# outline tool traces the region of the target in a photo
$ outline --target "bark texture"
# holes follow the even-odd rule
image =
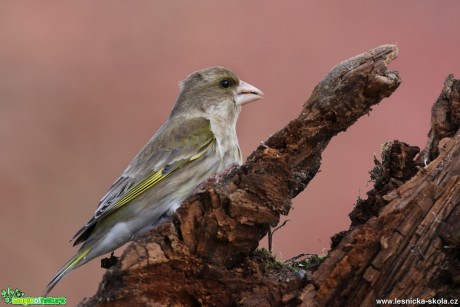
[[[376,304],[376,299],[406,299],[415,298],[429,300],[435,298],[437,305],[460,303],[460,205],[460,133],[458,129],[460,122],[460,80],[455,80],[451,74],[446,80],[440,96],[432,108],[432,122],[426,147],[415,161],[414,158],[420,149],[398,141],[385,144],[382,154],[382,162],[376,161],[371,177],[374,181],[374,189],[368,192],[368,197],[365,201],[359,200],[351,215],[353,229],[336,240],[335,247],[312,277],[313,282],[305,287],[302,296],[303,306],[372,306]],[[428,166],[424,164],[432,160]]]
[[[319,169],[322,153],[332,137],[351,126],[358,118],[370,112],[371,107],[395,91],[401,82],[398,73],[389,70],[388,65],[397,55],[397,48],[392,45],[384,45],[340,63],[319,83],[302,109],[299,116],[257,148],[242,167],[234,169],[218,183],[210,184],[189,198],[177,212],[172,221],[164,223],[127,247],[118,264],[107,271],[96,295],[83,301],[80,306],[170,305],[213,306],[243,305],[250,306],[302,305],[309,306],[373,304],[373,298],[418,296],[427,297],[449,290],[453,280],[460,281],[457,254],[460,238],[457,207],[460,197],[458,173],[460,169],[457,157],[460,153],[458,135],[450,141],[440,141],[441,136],[453,136],[458,125],[438,125],[426,150],[433,161],[427,168],[417,166],[414,157],[419,150],[401,142],[388,143],[382,162],[378,162],[372,173],[376,183],[367,200],[361,201],[351,215],[353,224],[352,230],[334,238],[334,250],[314,273],[297,272],[290,267],[276,264],[271,258],[256,250],[259,241],[290,209],[291,199],[303,190]],[[454,100],[458,103],[458,82],[451,77],[444,86],[450,90],[440,108],[457,116],[444,116],[449,119],[458,118],[458,105],[445,106]],[[402,183],[415,175],[409,182]]]

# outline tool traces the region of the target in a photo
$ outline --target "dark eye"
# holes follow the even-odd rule
[[[219,86],[222,88],[229,88],[231,84],[231,82],[229,80],[225,79],[219,82]]]

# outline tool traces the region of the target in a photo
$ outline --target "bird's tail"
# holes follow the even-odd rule
[[[92,246],[88,246],[90,247],[83,248],[78,251],[59,271],[48,284],[42,297],[46,297],[49,293],[61,279],[71,272],[72,270],[85,263],[90,259],[86,259],[86,257],[89,252],[92,248]]]

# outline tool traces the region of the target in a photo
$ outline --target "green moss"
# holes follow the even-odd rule
[[[324,260],[328,255],[306,254],[301,256],[296,259],[296,257],[290,259],[286,261],[282,261],[277,259],[270,251],[264,248],[255,250],[255,258],[264,265],[265,270],[270,271],[277,271],[281,269],[289,269],[289,270],[297,273],[301,270],[316,270],[319,266]],[[301,258],[303,260],[296,260]]]

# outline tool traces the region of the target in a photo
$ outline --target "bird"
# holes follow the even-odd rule
[[[76,268],[99,256],[109,253],[126,243],[137,238],[162,221],[171,217],[180,204],[199,187],[201,183],[223,172],[234,165],[242,165],[242,156],[236,132],[236,121],[243,105],[263,98],[264,94],[261,90],[243,81],[232,71],[224,67],[216,66],[193,72],[184,80],[179,83],[180,91],[175,104],[167,120],[140,151],[100,201],[94,215],[73,237],[73,246],[82,244],[77,252],[57,273],[47,285],[43,297],[47,296],[60,280]]]

